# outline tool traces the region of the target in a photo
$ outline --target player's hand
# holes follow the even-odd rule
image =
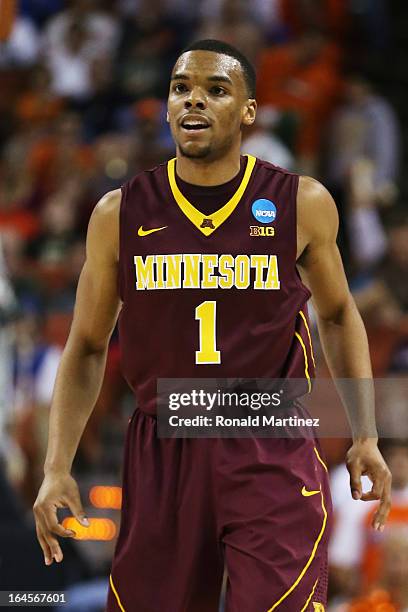
[[[38,540],[44,554],[45,565],[51,565],[54,559],[58,562],[62,561],[63,555],[57,539],[55,535],[63,537],[75,537],[75,532],[64,528],[58,521],[57,512],[57,508],[68,507],[71,511],[73,516],[85,527],[89,526],[89,522],[85,515],[81,502],[78,486],[76,482],[68,472],[61,473],[51,472],[46,474],[37,496],[33,509],[36,525],[36,531]]]
[[[378,448],[376,439],[370,439],[363,441],[355,441],[347,453],[346,465],[350,475],[350,483],[351,493],[354,499],[363,501],[376,500],[381,500],[373,518],[372,525],[376,530],[383,531],[391,506],[391,485],[392,479],[391,474]],[[367,475],[370,479],[372,483],[372,489],[365,493],[362,492],[361,475]]]

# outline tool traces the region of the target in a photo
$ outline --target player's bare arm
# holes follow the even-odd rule
[[[82,434],[99,395],[105,368],[108,344],[115,325],[120,307],[120,301],[117,291],[117,263],[118,255],[120,190],[115,190],[105,195],[95,207],[89,224],[86,245],[86,260],[79,280],[72,326],[59,368],[54,389],[50,417],[48,446],[44,469],[45,476],[34,506],[37,536],[44,555],[45,562],[48,566],[55,560],[59,562],[63,556],[56,536],[73,537],[74,532],[65,529],[58,523],[57,508],[68,507],[76,518],[83,524],[87,523],[81,502],[77,484],[70,474],[73,460]]]
[[[381,503],[373,519],[374,528],[383,530],[390,507],[391,493],[391,474],[377,447],[378,440],[375,427],[374,396],[371,384],[366,384],[372,377],[369,349],[365,328],[348,286],[336,240],[338,229],[338,215],[336,206],[330,194],[320,183],[308,177],[300,177],[297,207],[298,244],[297,261],[302,280],[312,292],[312,300],[316,312],[320,339],[329,368],[334,379],[364,379],[363,391],[354,402],[343,396],[352,429],[353,443],[347,454],[347,465],[350,475],[350,484],[353,497],[364,501],[381,499]],[[373,484],[371,491],[363,494],[361,480],[362,474],[368,474]]]

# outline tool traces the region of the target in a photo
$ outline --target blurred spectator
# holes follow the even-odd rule
[[[94,92],[92,77],[92,68],[99,54],[98,48],[91,45],[91,34],[85,23],[81,21],[70,21],[58,45],[54,45],[52,52],[47,54],[47,64],[51,74],[51,90],[56,95],[69,98],[75,101],[87,101]]]
[[[389,371],[408,372],[408,300],[407,283],[402,281],[408,276],[408,216],[405,210],[396,211],[389,220],[388,235],[387,241],[388,245],[385,255],[375,268],[370,278],[354,291],[356,302],[364,319],[372,349],[373,368],[378,377]]]
[[[42,300],[46,302],[49,309],[57,309],[69,310],[73,307],[77,274],[72,279],[73,251],[78,243],[76,224],[77,215],[75,193],[67,184],[64,189],[57,192],[48,199],[41,214],[41,228],[39,234],[32,240],[27,243],[24,255],[28,261],[34,262],[31,267],[31,273],[41,291]],[[83,262],[83,254],[80,255],[80,266]],[[78,270],[76,264],[74,270]]]
[[[16,16],[11,23],[11,31],[9,37],[4,41],[0,41],[0,68],[20,68],[30,66],[36,63],[40,48],[39,35],[34,25],[28,18],[21,16]]]
[[[341,464],[332,470],[330,479],[331,483],[331,489],[334,511],[334,525],[329,548],[329,561],[331,581],[331,587],[333,591],[340,594],[342,598],[354,596],[359,592],[360,584],[359,568],[360,568],[364,538],[362,524],[363,518],[376,503],[372,502],[363,502],[354,500],[351,495],[349,483],[349,474],[345,465]],[[369,490],[371,484],[367,476],[362,477],[363,492]]]
[[[24,468],[24,460],[12,434],[13,407],[12,366],[13,336],[12,331],[12,323],[17,311],[17,302],[8,278],[3,252],[3,246],[0,234],[0,466],[4,467],[4,472],[13,485],[17,485],[21,480]]]
[[[21,491],[28,503],[35,499],[35,489],[38,484],[41,473],[41,463],[45,456],[38,444],[37,428],[36,419],[38,415],[37,409],[38,401],[38,380],[47,356],[48,348],[41,339],[41,324],[38,315],[28,309],[24,312],[23,310],[14,325],[14,332],[13,379],[14,383],[13,398],[13,433],[24,455],[25,461],[25,469],[21,484]]]
[[[259,107],[257,114],[257,120],[255,125],[250,131],[248,136],[243,140],[242,147],[243,152],[248,153],[265,160],[277,166],[290,170],[295,170],[295,161],[293,156],[290,151],[274,133],[274,128],[279,120],[279,113],[274,108],[268,107]]]
[[[344,102],[334,116],[329,130],[328,147],[326,154],[326,181],[335,198],[340,214],[340,232],[339,239],[348,272],[364,271],[372,269],[385,252],[386,240],[379,212],[378,207],[392,205],[396,196],[396,181],[398,176],[400,153],[400,127],[394,110],[384,98],[374,93],[372,86],[361,76],[356,75],[349,77],[344,90]]]
[[[382,444],[383,453],[392,474],[392,504],[387,523],[387,529],[405,529],[405,540],[408,535],[408,441],[396,439],[392,440],[384,440]],[[368,590],[379,583],[381,572],[381,548],[386,538],[383,533],[376,533],[370,527],[375,508],[370,508],[363,520],[363,547],[361,561],[362,576],[363,580],[362,584],[364,590]],[[408,551],[408,541],[406,541],[407,553]]]
[[[282,29],[283,25],[281,8],[282,0],[248,0],[241,0],[240,5],[250,11],[252,20],[255,19],[258,26],[263,33],[271,36]],[[215,23],[219,20],[225,4],[225,0],[206,0],[201,2],[200,9],[200,13],[204,18],[204,22],[209,21]]]
[[[387,242],[385,232],[378,209],[376,205],[377,201],[373,188],[374,176],[374,165],[369,159],[361,158],[350,165],[349,184],[344,193],[340,190],[335,189],[337,204],[340,214],[342,231],[340,237],[341,244],[345,247],[349,246],[350,264],[346,257],[346,265],[349,265],[349,273],[354,274],[371,272],[374,266],[385,253]],[[386,197],[393,197],[391,185]],[[341,208],[342,204],[348,207],[347,215]],[[344,195],[346,199],[342,200]]]
[[[400,280],[408,278],[408,211],[401,211],[400,215],[395,215],[394,219],[389,228],[388,234],[389,238],[389,247],[386,256],[380,265],[377,270],[377,277],[383,279],[384,284],[393,297],[396,304],[397,310],[400,314],[408,315],[408,284]]]
[[[400,156],[400,126],[394,110],[387,100],[374,91],[372,85],[365,79],[358,75],[353,75],[347,80],[344,90],[344,103],[335,114],[331,125],[328,154],[328,165],[327,178],[332,186],[345,189],[350,181],[350,174],[354,164],[364,159],[372,163],[371,190],[370,195],[374,204],[388,204],[395,193],[395,183],[398,176]]]
[[[112,72],[111,61],[103,57],[101,58],[95,58],[91,66],[91,76],[93,93],[91,97],[85,100],[77,101],[75,106],[77,110],[81,112],[83,125],[83,135],[85,142],[92,142],[100,135],[117,129],[115,118],[119,101],[119,97],[116,90],[112,84],[113,76]]]
[[[72,185],[73,189],[55,192],[47,201],[42,211],[41,218],[41,229],[38,235],[31,241],[27,245],[27,249],[26,253],[31,259],[35,259],[39,265],[54,264],[64,262],[67,255],[68,248],[72,245],[76,238],[75,225],[76,212],[75,207],[75,196],[76,186]]]
[[[136,119],[136,137],[139,142],[144,143],[142,152],[144,163],[149,166],[164,162],[170,156],[175,155],[175,147],[169,127],[166,121],[167,107],[165,103],[156,99],[145,99],[135,104],[132,109]]]
[[[52,92],[50,87],[51,81],[51,75],[45,66],[40,64],[34,67],[29,80],[29,86],[26,92],[21,95],[17,105],[17,116],[24,124],[25,129],[29,130],[34,129],[47,128],[47,125],[55,119],[61,112],[64,106],[64,102],[62,98],[57,96]]]
[[[199,11],[200,2],[191,2],[191,0],[149,0],[149,3],[151,10],[164,16],[174,16],[184,22],[191,23],[195,20]],[[146,0],[118,0],[121,15],[138,15],[143,9],[146,4]],[[206,0],[205,4],[206,4],[211,0]]]
[[[378,579],[376,587],[372,588],[367,595],[353,600],[350,605],[342,608],[334,608],[332,612],[338,612],[342,610],[349,612],[406,612],[408,608],[408,587],[406,571],[408,564],[408,529],[404,528],[391,528],[387,533],[381,546],[381,554]]]
[[[214,18],[208,18],[197,33],[195,38],[204,39],[218,39],[228,43],[236,47],[254,63],[256,62],[258,54],[264,41],[263,40],[262,31],[257,24],[253,16],[252,7],[244,0],[221,0],[218,13]]]
[[[316,167],[317,159],[324,123],[333,107],[340,91],[342,82],[339,71],[340,52],[338,47],[329,41],[323,33],[314,30],[307,32],[295,41],[282,45],[265,49],[260,55],[258,69],[257,99],[260,105],[271,105],[280,110],[291,111],[299,117],[300,121],[296,145],[296,152],[300,157],[302,171],[313,174]]]
[[[48,58],[52,58],[54,54],[59,52],[61,48],[61,44],[66,44],[67,39],[71,30],[72,37],[72,26],[80,24],[86,33],[84,54],[90,52],[92,56],[97,55],[103,55],[108,57],[114,51],[119,35],[119,29],[117,20],[111,15],[106,12],[99,9],[97,0],[70,0],[69,4],[69,8],[57,14],[48,21],[44,33],[44,49]]]
[[[116,82],[124,103],[128,103],[146,97],[153,97],[166,98],[168,90],[168,78],[173,64],[179,51],[183,48],[187,40],[186,31],[180,31],[180,23],[169,16],[161,13],[152,11],[150,1],[143,0],[138,13],[129,15],[123,19],[121,29],[121,36],[114,70]]]
[[[137,156],[139,148],[139,141],[135,133],[127,134],[110,133],[100,137],[95,144],[96,178],[92,182],[91,191],[90,206],[86,213],[89,219],[90,214],[95,202],[105,193],[110,190],[117,188],[129,178],[138,166],[138,161]],[[147,150],[149,147],[149,143],[145,142]]]
[[[29,155],[29,170],[35,187],[40,193],[41,199],[57,190],[63,190],[67,184],[71,185],[70,190],[81,192],[92,174],[94,166],[94,153],[92,147],[83,142],[81,117],[77,114],[72,112],[67,112],[60,115],[50,131],[34,143]]]
[[[339,38],[345,35],[349,24],[348,13],[350,9],[348,5],[353,3],[342,0],[326,0],[323,2],[320,0],[280,0],[280,9],[283,20],[292,37],[297,37],[314,28],[327,31],[330,37]]]
[[[4,233],[9,232],[13,233],[24,239],[28,239],[34,236],[38,231],[39,226],[38,221],[33,213],[25,208],[31,193],[32,185],[27,168],[17,166],[12,157],[0,161],[0,232]]]
[[[384,439],[381,444],[381,448],[392,474],[392,505],[385,533],[373,530],[371,524],[378,502],[362,502],[353,500],[350,493],[348,472],[343,464],[332,471],[331,482],[332,495],[335,511],[335,524],[329,550],[330,569],[332,578],[332,587],[340,593],[341,597],[350,598],[360,593],[361,589],[365,592],[380,584],[382,547],[387,537],[387,529],[403,526],[408,531],[408,440]],[[363,491],[369,490],[372,485],[365,475],[363,481]]]

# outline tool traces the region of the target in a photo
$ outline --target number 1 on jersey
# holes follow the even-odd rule
[[[195,308],[195,319],[199,321],[199,342],[200,350],[196,352],[196,364],[221,364],[221,356],[220,351],[216,349],[216,301],[205,301]]]

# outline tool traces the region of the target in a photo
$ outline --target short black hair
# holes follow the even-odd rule
[[[183,50],[180,55],[190,51],[199,50],[208,51],[229,56],[235,59],[240,63],[247,88],[249,98],[255,98],[256,92],[256,73],[254,68],[250,61],[235,47],[225,42],[214,39],[203,39],[194,42]]]

